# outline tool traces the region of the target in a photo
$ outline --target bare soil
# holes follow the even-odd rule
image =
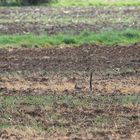
[[[62,33],[62,32],[66,33],[73,32],[78,33],[84,30],[97,31],[103,30],[114,29],[121,30],[127,28],[132,28],[139,29],[140,27],[139,19],[140,17],[140,7],[135,7],[131,6],[129,7],[103,7],[77,8],[79,7],[73,8],[61,8],[29,7],[24,7],[16,8],[18,7],[10,8],[0,8],[0,33],[3,34],[16,34],[14,33],[25,34],[32,33],[39,34],[46,33],[51,34]]]
[[[93,46],[85,45],[79,47],[45,48],[0,49],[0,98],[1,102],[8,100],[3,104],[1,103],[0,109],[0,116],[1,114],[0,122],[11,127],[0,130],[0,138],[3,140],[22,140],[43,139],[41,140],[50,139],[65,139],[63,140],[72,139],[90,139],[88,140],[97,139],[133,139],[138,140],[140,136],[139,106],[140,84],[140,74],[139,70],[140,66],[140,43],[128,46],[114,46],[110,47],[91,45]],[[53,97],[50,105],[42,105],[45,103],[38,100],[39,104],[33,104],[32,98],[36,97],[36,99],[43,98],[49,98],[49,95]],[[93,92],[89,92],[89,76],[91,71],[93,71]],[[10,97],[17,101],[13,106],[9,107],[7,105]],[[63,96],[70,97],[66,102]],[[134,98],[138,99],[132,102],[130,102]],[[124,100],[129,97],[127,101]]]
[[[79,47],[63,46],[52,48],[43,47],[43,48],[23,48],[18,49],[14,48],[4,49],[0,49],[0,140],[47,140],[82,140],[106,140],[110,139],[115,140],[140,140],[140,105],[139,101],[140,93],[140,43],[127,46],[113,46],[83,45]],[[50,34],[61,32],[65,32],[76,31],[76,33],[86,29],[97,31],[101,29],[115,28],[119,29],[131,27],[140,28],[139,19],[140,7],[125,7],[81,8],[47,8],[29,7],[15,8],[0,8],[0,34],[27,33],[34,33],[38,34],[46,32]],[[93,71],[93,82],[92,80],[93,91],[89,92],[89,76],[91,71]]]
[[[68,47],[48,48],[34,48],[12,49],[1,49],[0,52],[0,72],[7,72],[26,71],[30,71],[34,72],[41,71],[53,71],[57,72],[64,71],[87,71],[87,72],[92,70],[97,71],[101,70],[100,71],[108,69],[116,69],[131,68],[136,70],[140,68],[140,44],[133,44],[135,45],[125,46],[98,46],[94,45],[92,46],[88,45],[84,45],[80,47]]]
[[[89,75],[92,70],[94,74],[94,90],[98,93],[107,93],[107,94],[116,92],[120,93],[139,94],[140,92],[139,83],[140,85],[140,75],[139,71],[140,65],[140,47],[139,43],[134,45],[126,46],[114,46],[112,47],[82,45],[84,46],[74,48],[70,47],[60,48],[35,48],[27,49],[29,48],[19,49],[0,49],[0,69],[1,75],[0,82],[1,92],[6,94],[15,93],[13,94],[19,93],[42,94],[46,93],[47,90],[49,94],[50,93],[58,92],[61,93],[66,92],[71,93],[75,92],[75,86],[78,84],[83,92],[86,93],[89,91]],[[13,73],[12,76],[8,76],[4,73]]]
[[[52,140],[57,139],[55,140],[64,139],[64,140],[71,139],[81,139],[85,140],[85,139],[89,140],[96,139],[94,140],[105,139],[112,139],[116,140],[120,139],[137,140],[140,138],[139,116],[139,112],[140,108],[139,105],[122,105],[111,103],[111,98],[107,100],[103,103],[99,100],[97,100],[101,98],[96,98],[92,96],[85,96],[73,95],[71,102],[71,104],[66,102],[67,103],[59,102],[59,100],[63,97],[55,95],[57,99],[52,104],[52,106],[41,106],[37,105],[33,106],[32,104],[25,101],[18,101],[14,108],[5,106],[5,109],[0,111],[1,117],[1,123],[5,123],[11,126],[0,131],[0,138],[3,140],[26,140],[39,139],[43,140],[48,139]],[[78,100],[78,97],[80,102],[84,99],[87,99],[87,101],[91,101],[84,104],[79,105],[81,106],[76,106],[72,101],[74,99]],[[8,115],[9,119],[4,118],[4,114]],[[33,130],[33,126],[37,126],[37,128]],[[112,97],[112,101],[116,99]]]

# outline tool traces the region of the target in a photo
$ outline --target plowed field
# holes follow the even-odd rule
[[[112,46],[88,45],[84,44],[78,47],[69,45],[49,48],[45,47],[39,48],[14,48],[0,49],[0,139],[5,140],[91,140],[140,140],[140,43],[128,45],[129,46],[117,45]],[[24,8],[10,8],[6,10],[3,8],[0,9],[0,34],[8,34],[21,33],[19,34],[34,33],[39,34],[45,32],[52,34],[63,32],[75,31],[77,33],[85,29],[96,31],[103,29],[114,28],[120,29],[130,27],[139,28],[139,7],[120,7],[108,8],[87,8],[83,9],[77,8],[62,8],[58,9],[52,8],[22,7]],[[90,75],[93,71],[93,77],[91,82]],[[92,84],[92,91],[90,91],[90,83]]]

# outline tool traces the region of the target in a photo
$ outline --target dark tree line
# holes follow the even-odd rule
[[[48,3],[52,1],[53,0],[19,0],[20,3],[24,4],[35,5],[41,3]]]
[[[55,0],[0,0],[0,3],[3,4],[10,3],[14,3],[14,2],[18,4],[25,5],[36,5],[40,3],[48,3],[53,1]]]

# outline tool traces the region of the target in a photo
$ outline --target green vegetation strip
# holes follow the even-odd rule
[[[37,95],[31,96],[33,95],[29,95],[27,96],[9,96],[5,97],[1,96],[0,99],[0,108],[4,108],[8,107],[13,108],[20,104],[25,103],[26,105],[41,106],[45,107],[50,106],[52,106],[57,103],[58,104],[66,104],[71,107],[88,107],[92,105],[100,106],[104,106],[105,104],[109,104],[111,103],[115,105],[117,104],[122,105],[127,105],[131,104],[136,105],[140,104],[140,96],[134,95],[133,96],[129,95],[123,96],[119,95],[113,96],[85,96],[83,99],[83,96],[77,95],[78,96],[66,95],[45,95],[39,96],[41,95]]]
[[[81,6],[83,7],[92,6],[139,6],[140,4],[140,0],[51,0],[44,2],[42,2],[38,0],[38,3],[34,3],[34,4],[31,2],[33,5],[36,5],[50,6],[55,7],[64,7],[79,6],[77,7]],[[6,0],[6,2],[0,2],[0,5],[7,6],[14,6],[27,5],[31,5],[26,1],[20,0],[23,1],[21,5],[20,1],[14,0],[10,1],[12,0]]]
[[[140,30],[130,29],[126,29],[128,30],[120,31],[108,30],[99,32],[97,33],[95,32],[85,31],[77,35],[75,34],[65,34],[47,35],[48,34],[36,35],[31,34],[25,35],[17,35],[19,34],[13,35],[0,35],[0,47],[18,47],[22,46],[27,47],[39,46],[37,47],[48,45],[52,46],[64,44],[76,45],[89,44],[94,44],[109,45],[113,45],[117,44],[122,45],[126,45],[140,42]]]
[[[120,0],[70,0],[72,1],[66,0],[57,0],[56,2],[52,2],[51,5],[51,6],[62,7],[77,6],[85,6],[83,7],[90,6],[139,6],[140,4],[140,0],[122,0],[124,1]]]

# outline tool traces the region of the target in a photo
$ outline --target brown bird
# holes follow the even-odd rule
[[[80,92],[81,91],[83,87],[82,88],[82,84],[77,84],[76,82],[75,86],[75,90],[76,92]]]

